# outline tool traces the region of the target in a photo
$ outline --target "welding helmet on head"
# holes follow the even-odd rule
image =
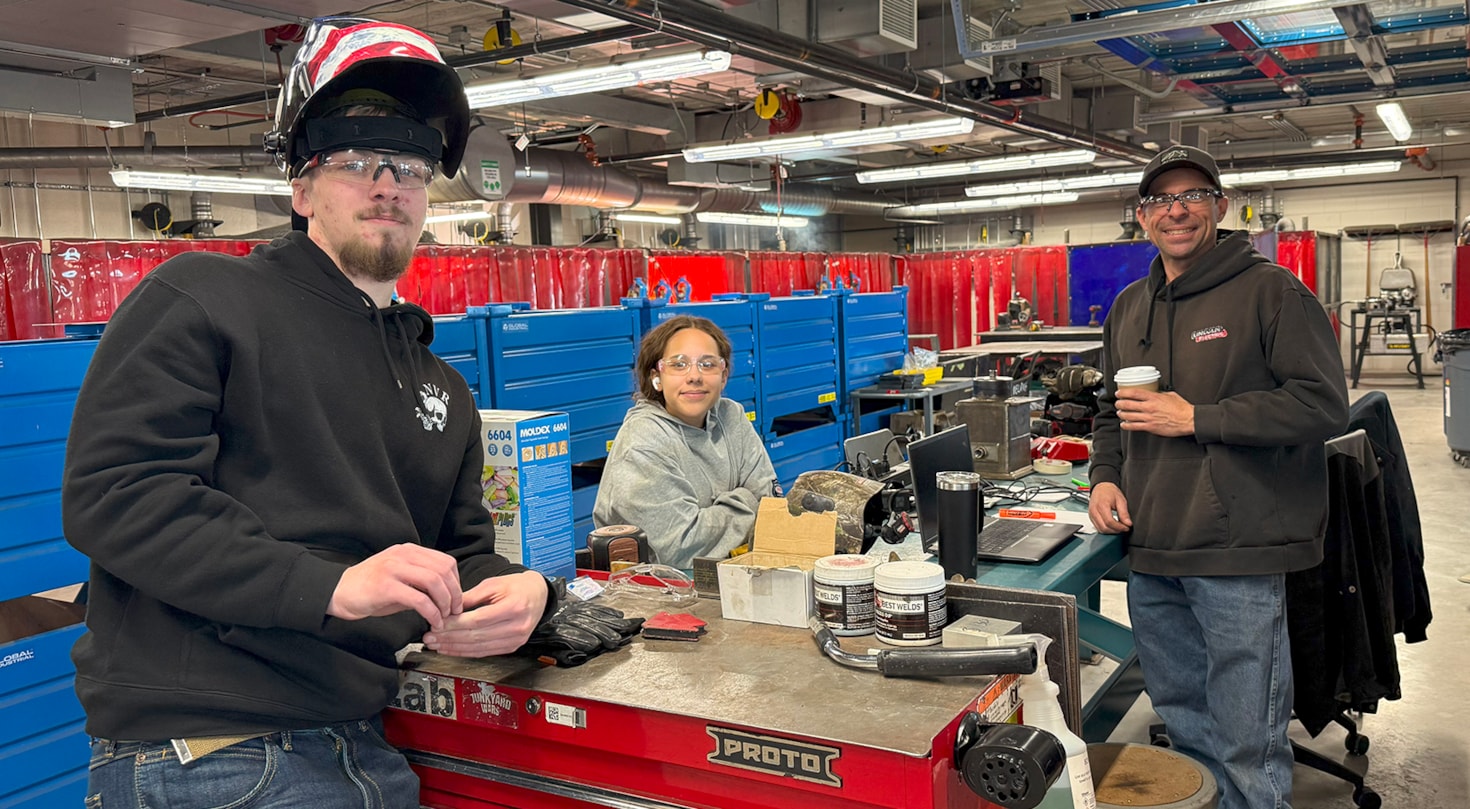
[[[265,136],[266,149],[291,176],[314,154],[350,147],[417,153],[441,164],[444,176],[453,176],[461,164],[469,131],[470,113],[461,80],[442,58],[431,38],[407,26],[353,17],[325,17],[312,22],[280,91],[274,129]],[[369,104],[393,110],[390,116],[345,118],[331,115],[348,105]]]

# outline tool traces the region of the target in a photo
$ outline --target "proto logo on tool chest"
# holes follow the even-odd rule
[[[841,757],[841,749],[778,737],[753,734],[728,728],[706,726],[706,730],[715,742],[714,750],[706,757],[712,763],[760,772],[781,777],[787,777],[838,788],[842,786],[842,779],[833,773],[832,764]]]

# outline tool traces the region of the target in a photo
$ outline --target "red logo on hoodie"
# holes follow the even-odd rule
[[[1197,330],[1191,333],[1191,339],[1197,344],[1212,340],[1221,339],[1228,337],[1228,331],[1222,326],[1213,326]]]

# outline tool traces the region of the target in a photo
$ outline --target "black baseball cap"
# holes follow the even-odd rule
[[[1138,188],[1139,198],[1148,197],[1150,184],[1160,175],[1168,171],[1179,168],[1194,168],[1206,176],[1215,190],[1223,191],[1218,167],[1214,158],[1203,150],[1188,146],[1173,146],[1162,150],[1152,158],[1145,168]]]

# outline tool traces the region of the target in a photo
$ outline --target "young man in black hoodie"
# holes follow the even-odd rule
[[[1176,748],[1206,764],[1218,782],[1221,809],[1289,809],[1293,759],[1285,730],[1291,713],[1292,678],[1285,618],[1285,574],[1320,563],[1328,499],[1324,441],[1343,432],[1347,422],[1347,391],[1335,333],[1319,300],[1292,275],[1254,251],[1245,232],[1216,231],[1228,208],[1214,159],[1200,149],[1173,146],[1158,153],[1143,171],[1136,217],[1159,252],[1147,276],[1120,292],[1103,326],[1108,380],[1095,426],[1090,517],[1101,531],[1127,534],[1131,571],[1128,588],[1130,618],[1148,693]],[[1122,367],[1152,365],[1161,371],[1159,392],[1117,387],[1110,375]]]
[[[399,687],[395,653],[413,641],[453,656],[480,657],[516,650],[553,605],[547,580],[494,554],[494,532],[482,500],[479,419],[464,378],[429,351],[433,322],[422,308],[393,300],[393,284],[407,267],[427,212],[427,183],[439,166],[453,175],[463,155],[469,118],[461,83],[429,39],[411,28],[335,17],[313,23],[284,87],[275,127],[268,139],[292,178],[296,231],[240,259],[199,252],[176,258],[151,273],[118,309],[96,351],[74,412],[62,498],[68,540],[92,559],[86,633],[76,644],[77,688],[94,741],[88,805],[301,807],[418,807],[418,781],[401,754],[383,741],[378,717]]]

